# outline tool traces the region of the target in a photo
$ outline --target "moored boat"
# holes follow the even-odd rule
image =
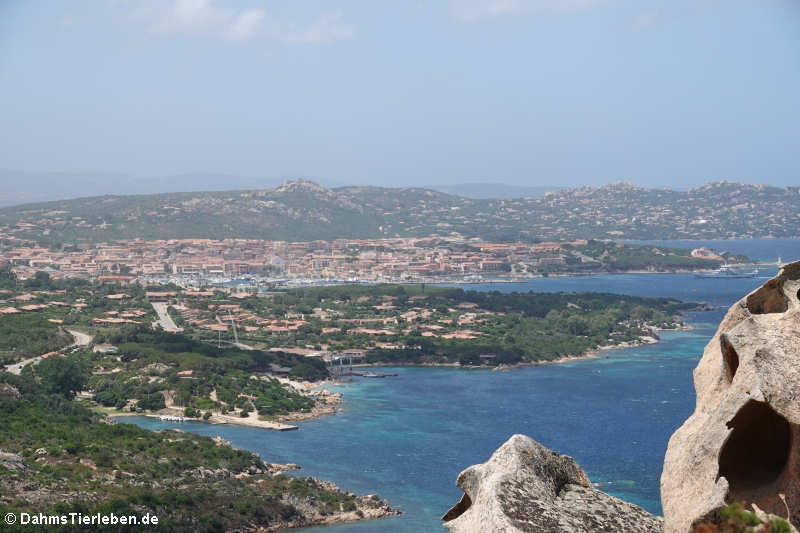
[[[705,273],[696,273],[694,277],[708,279],[730,279],[753,278],[758,274],[758,270],[754,269],[753,271],[747,272],[738,271],[732,268],[731,266],[724,264],[714,271]]]

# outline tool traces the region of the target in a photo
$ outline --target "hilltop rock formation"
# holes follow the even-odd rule
[[[793,525],[800,525],[800,300],[800,261],[785,266],[777,276],[732,306],[708,345],[694,373],[697,401],[695,411],[670,439],[661,480],[661,491],[666,533],[688,533],[695,522],[714,513],[728,502],[742,502],[748,507],[753,504],[771,514],[789,518]]]
[[[634,505],[608,495],[593,487],[585,473],[571,457],[557,454],[525,435],[514,435],[494,453],[486,463],[472,466],[461,472],[455,484],[465,491],[462,499],[443,516],[444,524],[452,533],[517,532],[544,533],[661,533],[663,527],[661,519]]]

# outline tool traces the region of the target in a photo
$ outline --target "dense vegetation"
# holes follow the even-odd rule
[[[0,364],[8,364],[12,362],[41,355],[65,347],[73,341],[71,335],[58,325],[48,321],[44,315],[33,313],[22,313],[0,316]]]
[[[17,285],[17,281],[16,277],[9,266],[0,267],[0,290],[11,290],[15,289]]]
[[[654,333],[651,328],[675,328],[679,321],[675,315],[697,306],[663,298],[646,298],[597,293],[507,293],[414,285],[362,285],[305,288],[273,293],[264,298],[252,297],[241,301],[240,305],[247,310],[264,316],[303,315],[308,322],[295,332],[262,338],[265,344],[279,346],[282,342],[293,345],[326,346],[333,352],[353,348],[369,349],[366,361],[374,363],[438,363],[457,362],[470,365],[485,364],[492,365],[555,359],[559,357],[580,355],[593,348],[633,341]],[[375,334],[358,324],[363,321],[383,328]]]
[[[65,327],[75,328],[94,336],[94,345],[72,347],[70,360],[80,360],[84,371],[92,373],[91,378],[79,383],[92,390],[99,405],[124,409],[153,411],[165,408],[169,398],[189,416],[210,417],[212,412],[245,416],[252,412],[268,418],[295,413],[309,413],[315,405],[315,400],[267,376],[277,370],[297,380],[318,381],[328,377],[327,368],[322,361],[279,351],[248,350],[192,338],[186,335],[166,333],[150,326],[153,312],[142,287],[55,280],[42,271],[32,280],[18,281],[9,270],[0,272],[0,281],[6,281],[6,303],[15,306],[16,313],[0,315],[0,364],[8,364],[58,350],[73,343],[73,338]],[[35,368],[37,375],[56,367],[64,377],[69,363],[62,357],[68,352],[63,350]],[[24,371],[29,373],[34,367],[30,364]],[[36,310],[25,310],[26,303]],[[72,391],[82,390],[76,384]]]
[[[81,330],[89,329],[93,318],[108,318],[110,313],[118,313],[136,304],[142,308],[138,321],[145,324],[153,313],[144,299],[144,288],[137,286],[127,287],[111,284],[93,284],[87,280],[78,279],[54,280],[45,272],[39,271],[34,278],[22,281],[17,279],[8,268],[0,270],[0,289],[7,298],[0,306],[15,304],[17,313],[0,315],[0,364],[7,364],[61,349],[73,343],[73,337],[66,329],[79,325]],[[130,298],[124,300],[112,300],[107,296],[124,291]],[[11,298],[24,296],[26,300],[17,301]],[[26,310],[25,306],[35,306],[37,310]]]
[[[150,364],[157,363],[165,364],[178,370],[186,370],[222,374],[232,370],[240,370],[248,372],[269,372],[272,364],[290,368],[299,378],[311,381],[323,379],[328,376],[324,365],[290,353],[275,351],[248,350],[227,346],[219,347],[216,343],[204,342],[179,333],[166,333],[160,330],[152,330],[146,325],[133,325],[105,331],[97,335],[96,342],[107,342],[119,346],[119,356],[123,361],[132,363],[129,368],[143,368]]]
[[[487,339],[474,341],[432,339],[420,336],[418,332],[414,332],[406,338],[407,350],[382,349],[371,351],[368,355],[368,362],[450,362],[457,361],[463,365],[482,365],[512,364],[524,361],[547,361],[562,357],[583,355],[588,351],[602,345],[634,341],[649,333],[644,326],[655,324],[666,327],[674,327],[671,317],[661,310],[617,300],[595,309],[583,307],[587,302],[573,296],[569,303],[578,302],[576,307],[553,305],[544,316],[507,314],[501,323],[494,324]]]
[[[175,406],[187,409],[186,416],[198,416],[199,412],[219,411],[223,414],[237,410],[243,417],[252,411],[267,417],[295,412],[308,412],[314,405],[314,400],[298,393],[264,374],[271,372],[275,367],[288,368],[292,377],[312,381],[326,378],[328,374],[325,364],[318,360],[310,360],[290,353],[247,350],[231,347],[221,348],[214,344],[193,339],[185,335],[153,331],[141,326],[132,326],[101,334],[101,340],[115,344],[119,349],[111,355],[96,354],[92,356],[95,368],[121,368],[116,372],[96,372],[87,383],[96,394],[95,399],[100,405],[121,409],[129,405],[129,400],[135,400],[131,406],[144,410],[157,410],[165,407],[164,391],[170,390]]]
[[[620,244],[606,241],[590,240],[587,244],[574,246],[566,245],[568,249],[602,262],[604,270],[611,272],[622,272],[634,270],[648,270],[661,271],[701,269],[706,269],[720,266],[723,261],[696,258],[691,256],[691,250],[686,249],[647,245]],[[741,255],[725,254],[725,260],[732,263],[752,262],[751,258]],[[574,263],[569,265],[569,270],[592,269],[592,262]]]
[[[114,512],[118,515],[143,515],[148,512],[159,517],[159,530],[197,533],[273,527],[279,524],[307,525],[311,523],[299,508],[312,506],[321,515],[356,509],[356,498],[311,479],[267,474],[269,468],[255,454],[216,443],[208,438],[170,431],[150,432],[128,424],[107,424],[100,416],[59,394],[49,394],[33,374],[29,372],[20,377],[0,374],[0,378],[17,388],[0,383],[0,515],[10,512],[53,513],[81,512],[85,514]],[[50,531],[80,531],[76,528],[4,525],[3,531],[27,532]],[[142,529],[109,526],[96,531],[138,531]]]

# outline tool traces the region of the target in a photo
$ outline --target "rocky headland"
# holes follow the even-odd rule
[[[455,482],[464,492],[462,499],[443,516],[444,526],[454,533],[476,533],[486,531],[545,533],[779,533],[793,533],[800,522],[800,317],[800,262],[785,265],[779,274],[732,306],[706,348],[694,374],[697,402],[695,411],[670,439],[660,484],[664,519],[594,488],[586,475],[572,458],[555,453],[528,437],[515,434],[484,463],[466,468]]]
[[[12,381],[0,383],[0,515],[24,513],[64,514],[72,511],[90,514],[112,510],[119,515],[155,515],[167,531],[184,532],[212,531],[271,532],[286,529],[378,518],[400,513],[376,495],[356,495],[326,481],[285,473],[300,468],[294,464],[273,464],[248,451],[234,448],[225,438],[210,438],[175,430],[149,431],[130,424],[119,424],[62,396],[44,394],[39,384],[25,376],[0,374],[0,378]],[[1,531],[33,531],[26,526],[3,524]],[[53,526],[42,531],[61,531]]]
[[[462,499],[443,516],[445,527],[454,533],[476,533],[489,531],[555,533],[601,532],[660,533],[663,528],[661,519],[650,514],[639,507],[611,496],[593,487],[585,473],[571,457],[557,454],[525,435],[514,435],[496,451],[486,463],[469,467],[460,474],[456,483],[464,492]]]
[[[697,521],[707,516],[713,516],[728,503],[736,501],[785,518],[790,513],[790,520],[796,527],[800,522],[800,300],[800,261],[785,266],[779,274],[732,306],[709,343],[693,375],[697,399],[695,411],[670,439],[661,480],[661,491],[666,533],[684,533]]]

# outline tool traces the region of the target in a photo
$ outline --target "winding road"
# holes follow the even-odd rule
[[[81,347],[88,346],[91,342],[93,338],[91,335],[74,330],[67,330],[73,337],[75,342],[65,348],[76,347]],[[40,361],[42,356],[36,356],[4,367],[6,371],[12,374],[19,375],[24,367],[30,364],[36,364]]]
[[[67,330],[73,337],[75,342],[69,347],[78,346],[88,346],[91,342],[94,336],[75,330]]]

